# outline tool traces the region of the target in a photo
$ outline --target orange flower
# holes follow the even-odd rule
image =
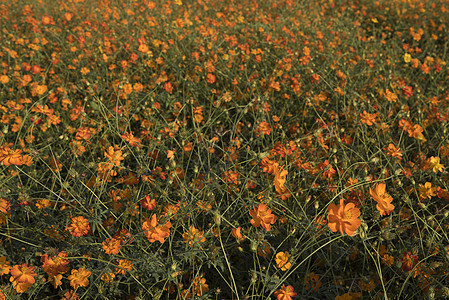
[[[136,147],[140,147],[141,141],[142,140],[134,136],[132,132],[130,133],[126,133],[122,135],[121,134],[121,138],[128,142],[131,146]]]
[[[78,216],[80,217],[76,217],[72,218],[72,222],[68,227],[68,229],[73,236],[80,237],[87,234],[90,229],[89,221],[82,216]]]
[[[274,292],[274,296],[278,299],[276,300],[291,300],[292,298],[297,296],[297,293],[293,292],[294,288],[290,285],[286,287],[285,286],[283,283],[280,290]]]
[[[206,279],[201,277],[197,276],[194,281],[193,284],[193,288],[196,295],[200,297],[201,296],[209,290],[208,284],[206,284]]]
[[[436,196],[436,192],[437,188],[432,187],[432,184],[429,182],[427,182],[423,185],[420,184],[420,186],[419,191],[421,200],[422,199],[431,199],[432,196]]]
[[[288,171],[283,169],[283,167],[278,165],[279,164],[275,163],[273,168],[273,172],[275,176],[274,183],[277,193],[282,194],[287,191],[284,185],[286,181],[286,176],[288,173]]]
[[[371,114],[364,111],[364,112],[360,114],[361,122],[367,124],[369,126],[373,125],[376,121],[376,114]]]
[[[89,285],[89,281],[88,278],[91,274],[92,273],[84,268],[77,269],[79,270],[73,269],[71,271],[71,275],[67,277],[70,281],[70,285],[75,289],[76,289],[81,286],[82,287]]]
[[[120,166],[121,161],[125,159],[123,158],[122,154],[123,154],[119,147],[118,146],[114,147],[110,146],[107,151],[104,152],[105,157],[112,163],[117,166]]]
[[[186,243],[188,243],[190,247],[191,245],[195,243],[200,243],[205,242],[205,237],[203,236],[204,232],[205,231],[201,231],[201,232],[192,225],[192,226],[189,227],[189,230],[182,235]]]
[[[7,259],[3,256],[1,256],[0,259],[0,275],[4,275],[10,273],[11,268],[10,263],[10,262],[5,260]]]
[[[103,273],[102,277],[101,275],[101,280],[102,280],[106,283],[108,283],[112,282],[115,277],[115,274],[111,272],[107,273]]]
[[[16,265],[11,269],[10,273],[12,276],[10,277],[10,281],[18,293],[22,293],[24,292],[35,283],[35,279],[34,277],[38,275],[34,272],[35,267],[33,266],[29,266],[25,263],[21,265]]]
[[[5,166],[13,165],[17,165],[19,166],[23,164],[22,160],[22,156],[20,153],[23,151],[19,149],[15,150],[10,149],[9,147],[4,146],[0,148],[0,161],[1,163],[2,161]]]
[[[350,236],[354,235],[355,232],[361,224],[361,220],[357,218],[360,216],[360,209],[356,208],[354,203],[349,203],[345,205],[342,198],[338,206],[333,203],[328,206],[329,213],[327,217],[328,221],[328,225],[330,229],[334,232],[340,231],[343,236],[346,232]]]
[[[313,272],[312,272],[306,277],[305,282],[305,289],[317,292],[320,287],[321,287],[322,283],[319,279],[318,275],[317,275]]]
[[[118,264],[118,268],[116,268],[116,272],[119,274],[125,275],[126,273],[126,271],[131,271],[133,265],[131,261],[123,259],[121,259]]]
[[[6,75],[1,75],[0,78],[0,83],[5,84],[9,82],[10,80],[8,76]]]
[[[148,240],[152,243],[156,241],[163,243],[165,239],[169,236],[170,232],[171,223],[167,222],[163,225],[159,225],[158,222],[157,218],[155,214],[153,214],[150,221],[148,218],[144,223],[143,222],[142,228],[145,232],[145,234]]]
[[[231,230],[231,234],[240,242],[241,242],[247,238],[241,233],[241,227],[236,227],[238,228],[234,228]]]
[[[385,192],[386,187],[386,183],[378,183],[373,191],[370,187],[370,194],[375,201],[377,202],[377,206],[376,207],[380,213],[381,216],[387,215],[391,213],[394,209],[394,205],[391,204],[391,203],[393,199],[389,194]]]
[[[291,263],[288,261],[290,257],[290,254],[287,252],[280,252],[278,253],[277,253],[275,258],[276,264],[277,267],[284,271],[288,270],[291,266]]]
[[[276,216],[272,214],[271,215],[271,210],[267,208],[266,204],[262,203],[258,206],[257,210],[253,205],[253,209],[249,211],[249,213],[252,217],[251,221],[250,221],[253,226],[257,227],[262,226],[266,231],[270,231],[271,227],[271,224],[274,224],[276,220]]]
[[[259,132],[265,135],[269,135],[270,134],[272,130],[270,124],[264,121],[260,123],[257,129],[257,132]]]
[[[402,152],[399,147],[395,147],[395,145],[391,143],[390,143],[387,148],[384,148],[384,150],[387,150],[387,155],[397,158],[400,160],[402,157]]]
[[[106,254],[118,254],[120,250],[121,246],[121,242],[119,239],[113,238],[108,238],[102,243],[102,247],[104,251],[105,249]]]
[[[145,198],[141,200],[140,201],[139,203],[141,204],[142,208],[144,208],[148,210],[151,210],[155,209],[156,205],[156,201],[155,199],[151,199],[150,196],[146,195],[145,194]]]

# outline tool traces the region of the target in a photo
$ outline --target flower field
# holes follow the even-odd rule
[[[64,0],[0,0],[0,299],[350,299],[449,299],[449,27],[449,1],[416,0],[320,0],[304,1],[282,0]]]

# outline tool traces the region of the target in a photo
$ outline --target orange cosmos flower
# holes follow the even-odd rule
[[[105,249],[106,254],[118,254],[120,250],[121,246],[121,242],[120,239],[114,238],[108,238],[102,243],[102,247],[104,251]]]
[[[393,199],[389,194],[385,192],[386,187],[386,183],[378,183],[373,191],[370,187],[370,194],[375,201],[377,202],[377,206],[376,207],[382,216],[390,214],[394,209],[394,205],[391,204],[391,203]]]
[[[257,129],[257,132],[259,132],[265,135],[270,135],[272,130],[270,124],[264,121],[260,123]]]
[[[328,208],[329,212],[328,216],[327,216],[329,228],[334,232],[340,231],[343,236],[346,232],[350,236],[354,235],[355,232],[361,224],[361,220],[357,218],[360,216],[360,209],[356,208],[354,203],[349,203],[345,205],[342,198],[339,205],[335,205],[334,203],[330,204]]]
[[[105,157],[112,163],[117,166],[120,166],[121,161],[125,159],[124,158],[122,155],[123,154],[119,147],[118,146],[114,147],[110,146],[104,153]]]
[[[14,288],[18,293],[22,293],[24,292],[35,283],[35,279],[34,277],[38,275],[34,272],[35,267],[33,266],[29,266],[25,263],[21,265],[16,265],[11,269],[10,274],[12,275],[10,278],[10,283],[11,281]]]
[[[431,186],[433,185],[429,182],[427,182],[423,185],[420,184],[420,186],[419,191],[421,200],[422,199],[431,199],[432,196],[436,196],[436,192],[437,188]]]
[[[360,118],[362,123],[364,123],[369,126],[373,125],[376,121],[376,114],[371,114],[364,111],[364,112],[360,114]]]
[[[19,149],[15,150],[10,149],[9,147],[4,146],[0,148],[0,161],[1,163],[2,161],[5,166],[14,165],[18,165],[18,166],[23,164],[22,160],[22,156],[21,154],[22,150]]]
[[[284,185],[286,181],[286,176],[288,173],[288,171],[283,169],[283,167],[278,165],[279,164],[275,163],[273,168],[273,172],[275,176],[274,183],[276,191],[280,194],[283,194],[286,190],[285,186]]]
[[[149,209],[147,210],[152,210],[156,207],[156,203],[155,199],[151,199],[150,196],[146,195],[144,196],[146,197],[138,202],[141,204],[142,208]]]
[[[90,229],[89,221],[82,216],[78,216],[80,217],[76,217],[72,218],[72,222],[68,227],[68,229],[73,236],[80,237],[87,234]]]
[[[400,160],[402,157],[402,151],[400,151],[400,148],[395,146],[394,144],[390,143],[389,144],[387,148],[384,148],[384,150],[387,150],[387,155],[397,158]]]
[[[148,240],[152,243],[156,241],[163,243],[165,239],[169,236],[170,232],[171,223],[167,221],[164,225],[159,225],[158,222],[157,218],[155,214],[153,214],[151,218],[152,219],[148,219],[142,224],[142,228],[145,232],[145,234]]]
[[[71,271],[71,275],[67,277],[70,281],[70,285],[75,289],[76,289],[81,286],[82,287],[88,286],[89,282],[88,278],[91,274],[92,273],[84,268],[77,269],[79,270],[73,269]]]
[[[118,274],[126,275],[126,271],[131,271],[133,266],[133,264],[131,261],[123,259],[121,259],[118,264],[118,268],[116,268],[117,275]]]
[[[231,230],[231,234],[239,241],[237,242],[241,242],[247,238],[241,233],[241,227],[236,227],[238,228],[234,228]]]
[[[293,287],[289,285],[290,286],[285,287],[284,283],[278,291],[277,292],[276,290],[274,294],[277,299],[278,300],[291,300],[292,298],[297,296],[297,293],[293,292],[294,288]]]
[[[271,214],[271,210],[267,208],[266,204],[262,203],[258,206],[257,210],[253,205],[253,209],[249,211],[249,213],[252,217],[251,221],[250,221],[253,226],[257,227],[262,226],[266,231],[270,231],[271,227],[272,226],[270,225],[275,223],[277,217],[275,215]]]
[[[188,243],[190,247],[191,245],[195,243],[200,243],[205,242],[205,237],[203,236],[204,232],[205,231],[201,231],[201,232],[192,225],[192,226],[189,227],[189,230],[182,235],[186,243]]]
[[[275,258],[276,264],[277,267],[284,271],[288,270],[291,266],[291,263],[288,261],[290,257],[290,254],[287,252],[280,252],[278,253],[277,253]]]

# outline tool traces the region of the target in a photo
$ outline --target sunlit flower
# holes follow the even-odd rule
[[[286,287],[284,284],[279,288],[281,289],[274,292],[274,296],[275,296],[277,300],[291,300],[292,298],[297,296],[297,293],[293,292],[294,288],[291,286],[290,285]]]
[[[101,281],[102,279],[105,283],[109,283],[112,282],[115,277],[115,274],[113,272],[109,272],[107,273],[103,273],[102,277],[101,275]]]
[[[289,262],[290,254],[287,252],[280,252],[278,253],[277,253],[275,258],[276,266],[282,270],[282,271],[286,271],[287,270],[291,267],[291,263]]]
[[[253,209],[249,211],[249,215],[250,214],[252,218],[250,222],[253,226],[257,227],[262,226],[266,231],[270,231],[271,227],[271,224],[274,224],[276,220],[276,216],[272,214],[271,215],[271,210],[267,208],[266,204],[262,203],[258,206],[257,210],[253,205]]]
[[[327,217],[328,221],[328,225],[330,229],[334,232],[340,231],[343,236],[346,232],[350,236],[354,235],[355,232],[361,224],[361,220],[357,218],[360,216],[360,209],[356,208],[354,203],[349,203],[345,205],[342,198],[339,205],[335,205],[334,203],[330,204],[328,208],[329,213]]]
[[[370,187],[369,193],[377,203],[376,207],[380,213],[381,216],[387,215],[391,213],[394,209],[394,205],[391,204],[391,203],[393,199],[389,194],[385,192],[386,187],[386,183],[378,183],[373,191]]]

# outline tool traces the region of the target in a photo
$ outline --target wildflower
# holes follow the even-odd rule
[[[136,147],[140,147],[141,141],[142,140],[134,136],[132,132],[130,133],[126,133],[122,135],[121,134],[121,138],[128,142],[131,146]]]
[[[376,114],[371,114],[364,111],[364,112],[360,114],[361,122],[369,126],[373,125],[376,121]]]
[[[290,256],[288,252],[279,252],[276,256],[275,258],[276,264],[277,267],[284,271],[288,270],[291,266],[291,263],[288,261]]]
[[[289,285],[290,286],[285,287],[285,285],[283,284],[280,289],[281,290],[275,291],[274,295],[277,299],[278,300],[291,300],[292,298],[297,296],[297,293],[293,292],[294,288],[293,287]]]
[[[409,53],[405,53],[403,57],[405,63],[409,63],[411,60],[411,55]]]
[[[80,217],[76,217],[72,218],[72,222],[68,227],[68,229],[73,236],[80,237],[86,235],[90,229],[89,221],[82,216],[78,216]]]
[[[107,273],[103,273],[102,277],[101,275],[101,280],[102,280],[106,283],[108,283],[112,282],[115,277],[115,274],[111,272]]]
[[[201,277],[197,276],[194,281],[193,284],[193,289],[196,295],[200,297],[210,289],[206,283],[206,279]]]
[[[393,199],[389,194],[385,192],[386,184],[384,183],[378,183],[373,191],[370,187],[370,194],[377,203],[376,209],[377,208],[381,215],[381,216],[390,214],[393,211],[394,207],[391,203]]]
[[[265,135],[270,135],[272,130],[270,124],[264,121],[260,123],[257,129],[257,132],[259,132]]]
[[[9,149],[11,148],[4,146],[0,148],[0,161],[1,163],[2,161],[5,166],[13,165],[17,165],[19,166],[23,164],[22,160],[22,156],[21,154],[22,150],[18,149],[16,150]]]
[[[74,292],[76,291],[73,290],[69,290],[71,291],[67,291],[64,295],[62,299],[61,297],[61,300],[76,300],[80,299],[78,294]]]
[[[11,269],[10,274],[12,275],[10,278],[10,283],[11,281],[14,288],[18,293],[22,293],[24,292],[35,283],[35,279],[34,277],[38,275],[34,272],[35,267],[33,266],[29,266],[25,263],[21,265],[16,265]]]
[[[70,285],[75,289],[76,289],[81,286],[82,287],[88,286],[89,282],[88,278],[91,274],[92,273],[84,268],[77,269],[79,270],[73,269],[71,271],[71,275],[67,277],[70,281]]]
[[[119,239],[113,238],[108,238],[102,243],[102,247],[104,251],[105,249],[106,254],[118,254],[120,250],[121,246],[121,242]]]
[[[145,198],[141,200],[140,201],[141,207],[145,209],[152,210],[156,207],[156,203],[155,199],[151,199],[150,196],[146,195],[145,194]]]
[[[420,184],[420,186],[419,191],[421,200],[422,199],[431,199],[432,196],[436,196],[436,192],[437,188],[431,186],[433,185],[429,182],[427,182],[423,185]]]
[[[145,234],[148,240],[152,243],[156,241],[163,243],[165,239],[169,236],[170,232],[171,223],[167,221],[164,225],[159,225],[158,222],[157,218],[155,214],[153,214],[151,218],[152,219],[148,219],[143,223],[142,228],[145,232]]]
[[[253,205],[253,209],[249,211],[249,213],[252,217],[251,221],[250,221],[253,226],[258,227],[262,225],[262,226],[266,231],[270,231],[271,227],[271,224],[274,224],[276,220],[276,216],[272,214],[271,215],[271,210],[267,208],[266,204],[262,203],[258,206],[257,210]]]
[[[394,144],[390,143],[389,144],[387,148],[384,148],[384,150],[387,150],[387,155],[397,158],[400,160],[402,157],[402,151],[400,151],[400,148],[395,146]]]
[[[353,236],[355,232],[361,224],[361,220],[357,218],[360,216],[360,209],[356,208],[354,203],[349,203],[345,205],[342,198],[338,206],[333,203],[328,206],[329,213],[327,217],[328,221],[328,225],[330,229],[334,232],[340,231],[343,236],[346,232],[349,236]]]
[[[123,154],[121,150],[117,147],[115,148],[111,146],[104,152],[105,157],[112,163],[117,166],[120,166],[121,161],[125,159],[123,157],[122,154]]]
[[[12,268],[9,261],[6,261],[6,258],[3,256],[1,256],[0,259],[0,275],[4,275],[10,273],[11,268]]]
[[[288,171],[283,169],[283,167],[278,165],[279,164],[275,163],[273,168],[273,172],[275,176],[274,183],[276,191],[281,194],[285,192],[286,189],[285,189],[284,185],[286,181],[286,176],[288,173]]]
[[[191,245],[195,243],[200,243],[205,242],[205,237],[203,236],[204,232],[205,231],[201,231],[201,232],[192,225],[193,226],[190,226],[188,231],[184,233],[183,233],[182,237],[184,238],[185,242],[189,244],[189,246],[193,246]]]
[[[412,255],[411,251],[403,254],[402,263],[401,267],[404,272],[409,272],[413,269],[418,265],[419,259],[418,255]],[[417,274],[416,269],[414,273],[413,271],[413,277],[415,277],[419,274]]]
[[[234,228],[231,230],[231,234],[240,242],[241,242],[247,238],[243,235],[242,235],[241,231],[241,227],[236,227],[238,228]]]
[[[131,261],[123,259],[121,259],[118,264],[118,268],[116,268],[116,272],[119,274],[125,275],[126,273],[126,271],[131,271],[133,265]]]
[[[444,168],[445,167],[441,164],[440,163],[440,158],[438,157],[433,157],[433,156],[427,160],[427,164],[429,169],[432,169],[434,173],[442,172]]]

